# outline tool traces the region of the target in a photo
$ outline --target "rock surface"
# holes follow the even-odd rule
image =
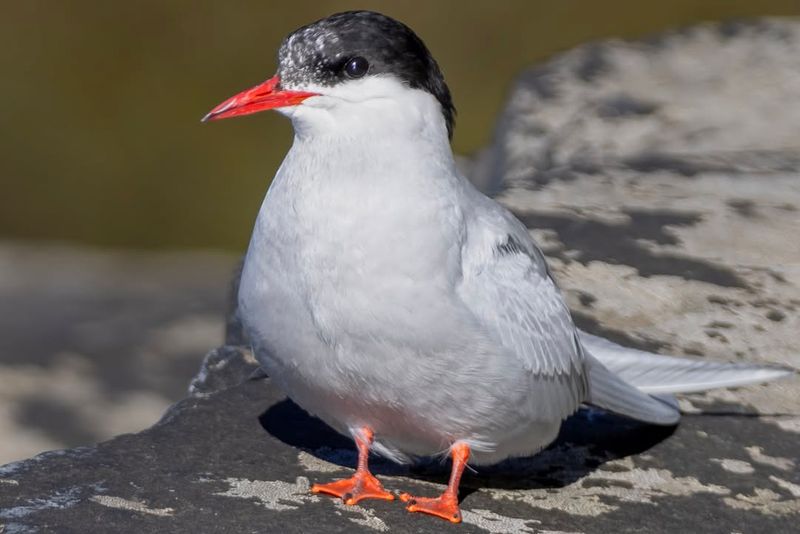
[[[762,20],[745,23],[698,26],[641,42],[609,41],[583,46],[521,75],[500,118],[495,138],[470,169],[473,179],[511,208],[536,236],[567,296],[577,322],[621,342],[664,353],[689,354],[729,360],[772,361],[800,367],[800,139],[800,108],[788,104],[800,100],[800,23],[790,20]],[[762,411],[800,413],[800,396],[793,385],[776,385],[768,394],[713,392],[710,397],[748,401]],[[788,426],[800,428],[797,417]]]
[[[185,396],[187,382],[195,375],[203,354],[219,343],[225,329],[224,312],[227,284],[237,257],[206,252],[113,251],[51,243],[24,244],[0,240],[0,465],[50,450],[103,441],[121,433],[138,431],[153,425],[170,405]]]
[[[438,532],[450,525],[429,517],[407,514],[399,502],[368,502],[362,506],[346,507],[334,499],[309,495],[309,482],[346,476],[356,458],[351,444],[285,399],[266,379],[245,379],[257,368],[249,352],[227,345],[209,354],[188,398],[175,405],[155,427],[135,435],[124,435],[97,446],[54,452],[0,468],[0,521],[4,534],[20,532],[308,532],[315,528],[327,532],[379,531]],[[582,411],[567,422],[557,443],[538,456],[467,474],[462,485],[464,532],[670,532],[690,528],[692,532],[789,532],[796,521],[800,492],[797,438],[737,405],[717,405],[712,409],[717,415],[688,416],[676,430],[645,426],[597,412]],[[376,460],[372,465],[389,489],[431,494],[441,491],[448,474],[436,463],[411,470]]]
[[[800,367],[800,175],[800,111],[788,103],[800,101],[800,23],[772,20],[746,24],[702,26],[637,43],[607,42],[578,48],[522,75],[499,124],[494,143],[469,167],[472,177],[518,213],[546,250],[579,324],[589,330],[632,345],[669,353],[693,353],[707,358],[775,361]],[[681,400],[686,416],[676,429],[649,427],[594,411],[583,411],[567,421],[558,441],[542,454],[466,475],[461,492],[464,524],[457,528],[429,517],[407,514],[399,503],[369,502],[353,507],[307,493],[310,482],[347,475],[356,458],[351,444],[299,410],[263,378],[249,378],[257,366],[245,349],[233,313],[226,345],[209,354],[186,399],[173,406],[155,427],[92,447],[50,453],[0,468],[0,532],[253,532],[362,531],[437,532],[454,527],[463,532],[794,532],[800,509],[800,380],[692,396]],[[435,463],[408,469],[376,461],[376,470],[392,491],[439,492],[448,473]]]

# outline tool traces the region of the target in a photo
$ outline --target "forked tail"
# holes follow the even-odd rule
[[[682,357],[666,356],[620,346],[603,338],[579,331],[578,338],[586,354],[586,364],[589,380],[589,394],[588,403],[639,420],[655,424],[668,425],[676,424],[681,415],[671,394],[694,392],[723,387],[731,387],[769,381],[793,375],[797,371],[787,367],[746,363],[730,363],[712,362]]]

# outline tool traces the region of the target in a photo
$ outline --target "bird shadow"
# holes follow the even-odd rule
[[[585,476],[607,462],[646,451],[671,435],[677,428],[649,425],[591,408],[583,408],[565,421],[556,440],[548,447],[534,456],[509,459],[491,466],[479,466],[465,474],[460,495],[464,497],[480,488],[517,489],[561,488]],[[286,444],[303,450],[320,459],[345,468],[354,468],[356,461],[356,453],[352,440],[340,434],[320,420],[310,415],[290,400],[286,399],[269,407],[258,419],[265,431]],[[422,459],[410,466],[402,466],[379,457],[372,457],[369,465],[376,474],[405,477],[432,482],[446,483],[449,473],[449,462],[441,459]]]

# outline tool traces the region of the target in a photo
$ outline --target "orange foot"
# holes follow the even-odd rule
[[[436,498],[428,498],[414,497],[407,493],[403,493],[399,496],[401,501],[408,503],[406,509],[410,512],[417,512],[429,514],[449,521],[455,523],[460,523],[462,519],[456,496],[446,493]]]
[[[314,484],[311,489],[312,493],[322,493],[338,497],[347,505],[353,505],[364,499],[369,499],[394,500],[394,495],[384,489],[379,480],[367,471],[357,471],[351,478],[341,480],[326,484]]]
[[[369,472],[368,463],[369,449],[373,442],[373,431],[366,426],[353,433],[358,451],[358,464],[355,474],[350,478],[326,484],[315,484],[311,489],[312,493],[324,493],[341,498],[346,505],[353,505],[364,499],[394,500],[394,495],[384,490],[379,480]]]
[[[452,464],[451,477],[445,490],[438,498],[424,498],[414,497],[407,493],[402,493],[400,497],[401,501],[408,503],[406,509],[410,512],[417,512],[429,514],[459,524],[463,519],[458,504],[458,490],[462,474],[470,455],[470,450],[468,444],[461,442],[457,442],[451,446]]]

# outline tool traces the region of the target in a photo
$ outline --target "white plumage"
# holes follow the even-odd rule
[[[584,403],[590,403],[656,424],[674,424],[680,416],[673,404],[643,393],[667,393],[772,379],[790,373],[786,369],[718,364],[669,358],[623,348],[577,330],[541,253],[524,226],[503,207],[480,193],[456,170],[439,102],[427,91],[410,88],[391,76],[371,76],[330,87],[302,86],[297,89],[321,93],[299,105],[279,109],[293,120],[296,138],[261,207],[244,266],[239,296],[240,312],[261,366],[297,403],[345,434],[369,426],[375,433],[374,450],[397,461],[444,452],[456,441],[470,445],[473,463],[489,463],[538,451],[554,439],[562,421]]]
[[[459,523],[458,486],[468,461],[481,464],[534,453],[555,439],[562,421],[584,402],[653,424],[674,425],[680,416],[673,393],[761,381],[788,375],[792,370],[746,364],[729,365],[662,356],[626,348],[577,330],[542,255],[526,229],[509,211],[480,193],[457,171],[448,140],[453,127],[454,106],[440,69],[420,39],[406,25],[378,13],[359,11],[336,14],[294,31],[280,46],[278,75],[219,104],[203,120],[213,120],[275,109],[292,118],[295,141],[270,187],[259,214],[244,265],[239,294],[240,314],[260,364],[294,401],[341,432],[352,434],[359,457],[353,477],[311,486],[311,492],[332,495],[351,505],[365,499],[391,500],[395,498],[368,469],[370,450],[400,462],[450,452],[453,466],[447,488],[435,499],[401,493],[407,509]]]

